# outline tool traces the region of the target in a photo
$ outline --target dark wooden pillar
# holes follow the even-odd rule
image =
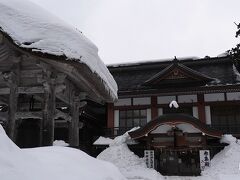
[[[79,114],[80,102],[80,98],[75,96],[74,98],[73,96],[73,102],[71,106],[71,110],[72,118],[70,123],[69,134],[69,142],[70,146],[79,146]]]
[[[8,120],[7,127],[7,133],[10,139],[12,139],[15,143],[15,130],[16,120],[15,115],[17,111],[18,95],[18,88],[17,84],[13,82],[14,83],[10,83],[10,87],[9,102]]]
[[[80,128],[79,123],[79,119],[80,113],[79,109],[87,104],[85,103],[87,102],[82,101],[86,98],[86,94],[87,93],[83,92],[78,93],[74,91],[72,95],[71,96],[72,101],[71,110],[72,119],[71,120],[69,130],[69,142],[70,146],[77,147],[79,146],[79,132]]]
[[[7,129],[7,133],[10,139],[14,141],[15,141],[15,136],[16,136],[15,132],[16,124],[16,120],[15,115],[17,111],[18,95],[18,77],[16,73],[12,71],[8,72],[3,72],[3,78],[6,83],[10,89],[9,98],[9,104],[8,116]]]
[[[198,114],[200,121],[204,122],[205,124],[206,122],[205,107],[204,98],[204,94],[198,94],[197,97],[198,102],[197,103],[198,110]]]
[[[152,96],[151,99],[151,119],[154,119],[158,117],[158,113],[157,102],[157,96]]]
[[[108,103],[107,106],[107,128],[114,128],[114,104],[112,103]]]
[[[47,82],[44,83],[44,104],[43,115],[42,126],[43,132],[42,145],[45,146],[50,146],[53,144],[54,138],[54,125],[55,107],[55,99],[56,101],[55,92],[55,79],[48,79]]]

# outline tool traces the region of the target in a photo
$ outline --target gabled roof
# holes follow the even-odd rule
[[[209,136],[220,138],[222,136],[222,132],[221,132],[210,127],[205,124],[198,119],[192,116],[185,114],[166,114],[161,116],[151,121],[143,127],[134,131],[128,133],[132,139],[138,139],[145,136],[149,133],[155,130],[158,127],[167,124],[174,126],[178,124],[184,123],[189,124],[198,129],[203,133],[204,133]]]
[[[143,83],[143,85],[148,86],[157,86],[161,87],[161,85],[172,85],[173,82],[174,84],[175,87],[178,83],[179,84],[183,85],[183,83],[188,83],[205,85],[206,83],[215,80],[212,78],[207,76],[184,65],[179,63],[177,59],[174,59],[172,64],[171,64],[164,69],[147,80]]]
[[[16,46],[22,50],[26,51],[41,57],[46,57],[50,60],[61,60],[65,63],[73,64],[74,68],[80,69],[78,65],[80,64],[82,69],[82,67],[87,70],[90,76],[88,78],[92,80],[100,82],[99,85],[102,94],[107,94],[108,97],[104,96],[110,101],[117,100],[117,86],[112,76],[98,55],[98,48],[78,30],[53,15],[37,5],[27,0],[0,0],[0,35],[2,34],[7,38]]]
[[[240,85],[239,74],[234,69],[233,63],[230,57],[227,56],[223,57],[209,57],[197,59],[189,59],[189,58],[178,60],[178,68],[186,70],[190,74],[194,74],[195,78],[202,78],[206,84],[201,82],[194,80],[199,83],[194,86],[189,86],[185,85],[180,87],[181,83],[177,86],[172,87],[163,85],[153,86],[143,85],[144,83],[154,77],[159,73],[165,69],[167,70],[173,63],[171,59],[171,61],[167,60],[145,61],[146,62],[132,63],[118,66],[116,65],[112,66],[108,66],[109,69],[117,83],[119,91],[118,95],[121,97],[132,97],[154,95],[160,95],[183,94],[204,93],[223,92],[230,91],[232,92],[240,90]],[[215,80],[207,82],[208,78]]]

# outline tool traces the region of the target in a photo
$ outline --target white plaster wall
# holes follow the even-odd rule
[[[165,124],[167,125],[162,125],[157,127],[156,129],[151,132],[151,134],[160,133],[168,133],[166,132],[172,129],[172,126]]]
[[[183,132],[192,133],[200,133],[201,131],[190,124],[183,123],[181,124],[176,125],[176,127],[183,131]],[[166,133],[173,128],[171,127],[173,126],[169,125],[165,124],[167,125],[162,125],[157,127],[156,129],[151,132],[152,134],[159,133]]]
[[[193,117],[198,118],[199,118],[198,111],[198,107],[194,106],[193,105],[192,111],[193,109]]]
[[[160,104],[169,104],[171,101],[176,100],[176,96],[158,96],[157,99],[157,103]]]
[[[191,133],[200,133],[201,131],[190,124],[183,124],[185,123],[177,125],[178,128],[184,132]]]
[[[210,106],[205,106],[205,110],[206,120],[206,124],[211,125],[211,113]]]
[[[163,108],[158,108],[158,116],[164,115],[163,114]]]
[[[119,110],[114,110],[114,127],[119,127]]]
[[[188,103],[197,102],[197,95],[179,95],[178,98],[178,102],[181,103]]]
[[[151,103],[151,98],[149,97],[142,97],[140,98],[133,98],[133,105],[150,105]]]
[[[127,106],[131,105],[131,98],[126,98],[122,99],[118,99],[118,101],[114,103],[114,106]]]
[[[151,115],[151,109],[147,109],[147,122],[150,122],[152,118]]]
[[[232,93],[227,93],[227,100],[230,101],[236,100],[240,100],[240,92],[230,92]]]
[[[224,93],[215,93],[213,94],[204,94],[204,98],[205,102],[221,101],[224,101]]]

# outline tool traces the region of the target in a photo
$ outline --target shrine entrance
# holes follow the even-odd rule
[[[135,131],[129,132],[130,137],[136,140],[145,146],[147,148],[144,150],[154,150],[154,168],[162,174],[164,175],[179,176],[196,176],[201,174],[200,163],[199,150],[207,150],[211,148],[210,139],[218,141],[222,135],[222,133],[209,127],[198,119],[192,116],[184,114],[166,114],[168,115],[163,115],[154,120],[150,121],[147,125]]]
[[[201,171],[200,170],[199,155],[199,151],[197,150],[165,150],[167,149],[163,150],[156,149],[155,152],[155,169],[161,173],[163,175],[173,175],[190,176],[194,175],[196,176],[200,175]]]

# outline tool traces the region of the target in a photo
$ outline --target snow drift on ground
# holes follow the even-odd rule
[[[99,154],[97,158],[103,160],[110,162],[117,166],[124,176],[128,179],[136,179],[155,180],[162,180],[163,176],[153,169],[148,169],[143,158],[140,158],[131,151],[129,149],[127,145],[127,142],[130,138],[127,132],[124,135],[116,137],[113,141],[109,146],[110,147],[106,149],[101,153]]]
[[[66,147],[70,145],[63,140],[56,140],[53,142],[53,146],[61,146]]]
[[[211,167],[203,171],[202,175],[214,178],[221,180],[224,177],[230,179],[234,178],[235,177],[239,180],[240,178],[240,143],[236,138],[231,135],[224,135],[221,141],[225,143],[230,144],[229,145],[225,147],[222,151],[215,155],[211,162]]]
[[[0,180],[66,180],[126,180],[123,176],[115,166],[110,163],[98,160],[89,156],[85,153],[79,150],[65,147],[47,147],[27,149],[20,149],[8,138],[3,129],[0,125]]]
[[[108,145],[112,143],[114,141],[110,138],[108,138],[100,136],[93,144],[94,145]]]
[[[75,60],[85,64],[94,72],[99,75],[105,84],[107,89],[112,95],[114,99],[117,97],[117,86],[112,76],[109,72],[107,68],[101,60],[98,55],[98,50],[96,46],[89,40],[79,31],[61,20],[37,5],[27,0],[0,0],[0,31],[6,32],[13,40],[19,47],[27,48],[32,50],[59,56],[64,55],[66,56],[68,60]]]
[[[230,135],[224,135],[220,142],[230,144],[224,148],[221,152],[214,156],[211,162],[211,167],[207,168],[206,170],[202,172],[202,176],[195,177],[191,177],[165,176],[165,177],[161,175],[153,169],[149,169],[146,167],[144,159],[137,156],[131,151],[129,149],[126,143],[130,138],[127,132],[123,135],[115,138],[108,148],[103,151],[97,158],[103,160],[110,162],[116,165],[127,179],[133,179],[138,180],[136,179],[153,180],[160,180],[164,179],[169,180],[240,180],[240,141],[237,141],[237,139]]]

